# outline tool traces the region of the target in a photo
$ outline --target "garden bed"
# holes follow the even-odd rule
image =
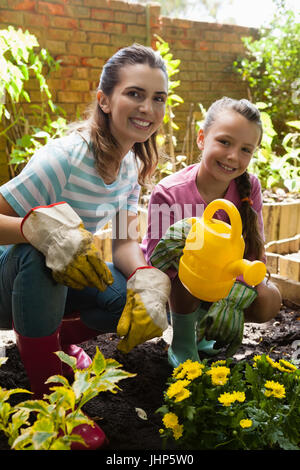
[[[84,344],[84,349],[92,356],[98,346],[106,358],[114,358],[121,363],[126,371],[136,373],[136,377],[123,380],[119,385],[121,389],[116,395],[105,391],[92,400],[85,406],[85,410],[88,415],[96,420],[105,431],[110,441],[107,451],[144,450],[161,450],[161,439],[158,431],[162,427],[161,415],[154,412],[162,405],[166,381],[172,371],[167,359],[167,350],[171,331],[170,326],[163,338],[151,341],[137,347],[127,355],[120,353],[116,348],[118,340],[115,334],[106,334]],[[300,306],[288,302],[282,308],[277,317],[268,323],[260,325],[251,323],[245,326],[243,343],[235,356],[236,360],[251,360],[253,355],[266,353],[276,360],[280,358],[291,360],[300,361]],[[6,345],[6,355],[9,361],[0,368],[0,386],[8,388],[24,387],[28,388],[29,384],[15,344],[8,341]],[[9,450],[6,439],[0,433],[0,450]],[[146,416],[140,417],[138,409],[144,410]],[[16,394],[13,399],[25,399]],[[214,360],[223,358],[220,353]]]

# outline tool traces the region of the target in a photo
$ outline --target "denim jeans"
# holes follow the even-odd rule
[[[76,290],[57,283],[53,279],[50,270],[45,266],[45,256],[29,244],[18,244],[5,249],[0,246],[0,329],[10,329],[14,327],[19,334],[30,337],[41,337],[51,335],[59,326],[64,315],[74,312],[80,312],[80,317],[84,324],[101,332],[110,332],[116,330],[117,324],[126,302],[126,279],[120,271],[111,263],[107,263],[115,282],[102,293],[95,288],[86,288],[82,290]]]

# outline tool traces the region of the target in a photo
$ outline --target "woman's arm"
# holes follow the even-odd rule
[[[138,267],[147,266],[147,264],[138,241],[138,216],[132,212],[124,211],[120,211],[116,217],[116,224],[114,237],[112,241],[112,256],[114,265],[128,278]]]
[[[22,218],[18,216],[18,215],[7,202],[4,197],[0,193],[0,245],[6,245],[20,243],[27,243],[27,241],[22,234],[21,230],[21,226]]]

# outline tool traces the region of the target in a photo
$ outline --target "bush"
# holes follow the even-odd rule
[[[285,122],[299,118],[296,106],[299,102],[300,83],[299,79],[300,33],[300,24],[297,20],[295,14],[286,7],[284,0],[275,0],[277,10],[270,24],[260,30],[258,40],[251,37],[242,38],[246,49],[246,57],[242,57],[234,63],[235,70],[240,74],[250,87],[253,101],[268,103],[267,113],[271,115],[277,135],[276,143],[281,149],[280,142],[288,131]]]
[[[67,126],[63,110],[55,105],[52,100],[52,96],[47,83],[47,76],[53,71],[58,69],[59,65],[44,48],[40,49],[36,37],[28,32],[24,32],[20,29],[16,30],[10,25],[7,29],[0,30],[0,98],[0,122],[2,129],[0,133],[6,140],[11,176],[14,176],[17,166],[26,163],[38,148],[45,144],[49,138],[60,137],[65,131]],[[40,103],[32,104],[30,93],[26,90],[29,81],[36,79],[40,93]]]

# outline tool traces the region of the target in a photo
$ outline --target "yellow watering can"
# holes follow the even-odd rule
[[[194,218],[188,219],[192,226],[187,237],[182,257],[180,258],[178,275],[184,286],[196,297],[204,301],[214,302],[228,295],[238,275],[242,275],[246,283],[252,286],[259,284],[264,278],[266,274],[266,265],[259,261],[251,261],[243,259],[245,244],[242,235],[242,224],[239,212],[232,202],[222,199],[217,199],[210,203],[206,208],[201,218]],[[230,219],[231,225],[212,217],[219,208],[225,210]]]

